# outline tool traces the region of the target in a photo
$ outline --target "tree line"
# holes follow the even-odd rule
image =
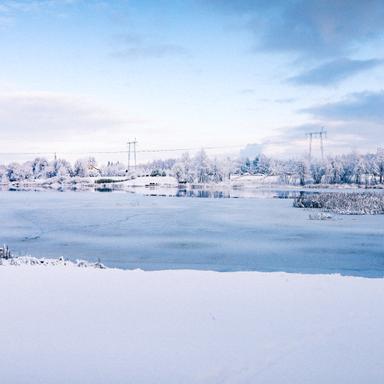
[[[229,180],[234,176],[249,175],[269,178],[275,182],[297,185],[314,184],[365,184],[369,185],[382,184],[384,180],[384,152],[362,154],[354,153],[326,157],[324,161],[314,160],[310,162],[302,159],[278,159],[261,154],[252,159],[248,158],[243,159],[226,157],[219,157],[210,158],[203,149],[193,156],[186,152],[176,159],[157,160],[138,166],[135,170],[136,176],[174,176],[181,183],[217,183]],[[116,162],[110,162],[106,164],[98,165],[94,157],[76,160],[73,164],[64,159],[56,159],[49,161],[44,158],[38,158],[21,164],[14,162],[7,165],[0,165],[0,177],[3,182],[12,182],[24,180],[74,177],[119,176],[132,176],[133,172],[128,172],[124,163]]]

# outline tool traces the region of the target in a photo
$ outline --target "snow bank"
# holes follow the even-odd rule
[[[255,272],[223,273],[192,271],[170,271],[154,272],[47,267],[39,268],[21,266],[17,268],[0,267],[0,306],[2,313],[0,332],[0,359],[1,381],[5,383],[77,384],[98,383],[262,383],[383,383],[384,324],[384,279],[345,278],[335,275],[300,275],[280,273],[259,273]]]

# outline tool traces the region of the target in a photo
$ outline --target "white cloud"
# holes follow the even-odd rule
[[[8,135],[11,133],[17,136],[29,136],[40,137],[53,133],[59,136],[64,136],[74,132],[91,132],[120,126],[127,122],[107,111],[82,99],[58,94],[33,92],[35,93],[22,93],[0,94],[0,120],[1,128],[0,135]]]

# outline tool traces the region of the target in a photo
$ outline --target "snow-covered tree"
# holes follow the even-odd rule
[[[225,157],[221,162],[221,166],[223,174],[223,177],[224,181],[226,179],[230,180],[232,175],[235,173],[236,168],[236,164],[234,160],[229,157]]]
[[[64,177],[68,177],[72,175],[72,167],[70,163],[67,160],[63,159],[57,159],[52,162],[52,166],[54,171],[55,176]]]
[[[48,167],[48,163],[47,159],[43,158],[37,158],[32,161],[31,165],[34,178],[45,178],[46,176],[46,168]]]
[[[25,180],[31,178],[32,174],[31,170],[27,167],[23,167],[23,166],[15,162],[13,163],[12,163],[7,166],[5,175],[7,179],[11,182]]]
[[[313,180],[314,184],[320,184],[322,181],[323,176],[326,174],[326,168],[323,162],[312,162],[312,163],[310,166],[310,174]]]
[[[210,166],[210,162],[208,157],[205,151],[202,148],[195,156],[193,160],[194,166],[195,167],[196,179],[198,183],[207,183],[209,180]]]
[[[212,160],[211,169],[209,174],[210,178],[210,181],[215,183],[222,182],[225,178],[224,167],[223,169],[222,162],[221,162],[216,158],[214,158],[213,162]]]
[[[271,159],[266,156],[262,154],[256,158],[255,159],[253,163],[254,163],[254,171],[256,174],[267,175],[271,174]]]
[[[375,158],[374,163],[374,167],[375,167],[374,171],[379,178],[379,182],[380,184],[384,182],[384,150],[380,148],[377,152]]]
[[[122,176],[126,175],[126,167],[123,163],[117,162],[112,162],[108,161],[107,165],[101,167],[101,175],[104,176]]]
[[[249,158],[246,158],[241,166],[241,173],[243,174],[248,173],[252,173],[252,166],[251,162]]]
[[[74,176],[84,177],[88,177],[89,175],[88,163],[87,159],[77,159],[73,167],[73,172]]]
[[[186,183],[191,183],[195,181],[195,176],[193,160],[190,157],[189,153],[187,152],[182,154],[181,158],[173,165],[173,173],[179,182]]]

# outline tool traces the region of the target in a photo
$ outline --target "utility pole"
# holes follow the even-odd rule
[[[134,169],[136,169],[137,162],[136,147],[137,142],[136,138],[132,141],[128,141],[127,143],[128,147],[127,156],[128,156],[127,163],[127,172],[131,171],[130,170],[131,152],[131,144],[132,146],[133,151]]]
[[[321,130],[319,133],[320,140],[320,144],[321,152],[322,162],[324,162],[324,147],[323,136],[326,137],[326,131],[325,133],[323,126]]]
[[[129,172],[130,168],[130,158],[131,146],[131,142],[129,142],[127,143],[128,147],[128,153],[127,168],[127,172]]]
[[[314,137],[318,137],[319,139],[321,155],[322,161],[324,161],[324,138],[326,138],[327,131],[326,131],[323,126],[320,131],[318,131],[306,133],[306,135],[309,139],[309,150],[308,154],[309,164],[311,164],[312,156],[312,142]]]

